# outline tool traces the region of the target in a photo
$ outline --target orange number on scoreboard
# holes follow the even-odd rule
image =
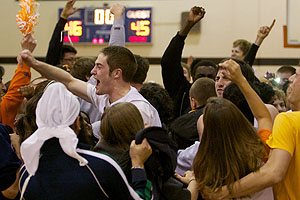
[[[66,24],[64,28],[65,31],[69,31],[69,35],[72,36],[81,36],[82,34],[82,21],[74,20],[75,21],[70,21],[67,23]]]

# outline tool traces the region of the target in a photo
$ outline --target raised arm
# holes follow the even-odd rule
[[[183,102],[183,96],[187,95],[191,85],[184,76],[183,70],[181,65],[182,53],[184,46],[184,42],[186,37],[193,26],[203,18],[205,14],[205,10],[201,7],[193,7],[190,11],[188,19],[184,26],[176,35],[171,41],[168,46],[163,55],[161,61],[163,82],[166,89],[174,102],[175,112],[175,116],[177,117],[181,115],[181,111],[188,109],[184,106],[189,106],[189,102],[187,97],[185,102]]]
[[[123,14],[125,10],[125,6],[117,3],[112,6],[110,10],[111,13],[114,14],[114,21],[113,26],[112,26],[110,35],[109,46],[125,46],[125,30],[124,25]]]
[[[13,128],[14,124],[15,118],[19,110],[24,99],[24,98],[18,91],[22,86],[27,85],[30,83],[31,75],[30,68],[29,66],[25,64],[19,63],[17,68],[11,81],[10,87],[8,89],[7,93],[1,98],[0,109],[0,120],[2,124],[5,124]],[[29,34],[23,38],[21,42],[21,48],[24,49],[29,49],[28,51],[32,53],[36,46],[36,40],[31,36],[33,35]]]
[[[252,88],[249,84],[246,79],[243,75],[240,68],[239,64],[238,64],[234,61],[230,59],[220,64],[219,65],[224,68],[227,69],[222,72],[224,76],[233,82],[236,83],[245,97],[250,108],[255,118],[257,119],[258,123],[258,131],[262,130],[263,129],[272,130],[272,120],[269,112],[263,102],[257,94]]]
[[[50,64],[55,66],[60,63],[60,55],[63,43],[63,39],[61,33],[64,29],[66,23],[69,16],[73,14],[79,10],[79,8],[73,8],[74,4],[75,4],[76,0],[68,0],[60,16],[60,18],[56,25],[50,41],[46,57],[46,63]]]
[[[43,76],[51,80],[55,80],[64,84],[67,88],[70,91],[74,94],[84,99],[89,102],[91,102],[87,94],[87,83],[75,78],[70,74],[67,72],[63,70],[43,62],[36,60],[28,50],[23,50],[20,54],[21,57],[23,61],[24,62],[28,65],[33,68],[37,71]]]
[[[245,57],[244,56],[244,61],[250,65],[251,66],[253,65],[258,49],[264,40],[268,35],[272,29],[275,24],[276,21],[275,18],[270,26],[264,26],[260,27],[257,33],[257,36],[255,41],[252,45],[250,49],[247,53]]]
[[[193,26],[197,23],[204,17],[205,13],[205,9],[201,7],[194,6],[191,10],[190,10],[188,19],[185,24],[183,28],[179,31],[179,35],[183,36],[187,36]]]
[[[269,26],[264,26],[260,27],[260,28],[257,33],[257,37],[254,43],[255,44],[258,46],[260,46],[264,40],[269,34],[275,24],[276,20],[274,18],[273,21],[271,25]]]

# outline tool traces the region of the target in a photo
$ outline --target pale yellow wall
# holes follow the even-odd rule
[[[179,0],[175,1],[167,0],[159,1],[119,1],[129,7],[153,7],[152,45],[127,46],[135,53],[147,57],[160,57],[163,53],[170,40],[175,34],[180,27],[180,17],[182,11],[187,11],[193,6],[200,2],[207,12],[205,17],[201,22],[201,34],[190,34],[187,39],[183,55],[185,57],[192,55],[196,57],[229,57],[232,43],[235,39],[243,38],[252,41],[255,39],[258,28],[263,25],[269,25],[275,17],[277,21],[270,35],[264,42],[257,55],[258,58],[300,58],[300,49],[289,49],[283,48],[283,35],[282,26],[286,24],[286,1],[280,0],[199,0]],[[19,9],[18,2],[11,0],[1,0],[0,13],[1,24],[0,43],[0,57],[7,57],[16,56],[20,50],[19,43],[21,36],[21,32],[16,28],[15,16]],[[40,24],[36,27],[34,36],[38,41],[38,45],[34,53],[37,56],[45,56],[49,40],[57,20],[57,16],[58,8],[64,6],[64,1],[54,1],[50,2],[40,2]],[[74,45],[78,51],[78,56],[95,56],[103,46],[81,45]],[[80,1],[75,5],[83,7],[101,7],[106,2],[112,5],[111,1]],[[160,66],[152,66],[147,80],[154,80],[161,83]],[[3,80],[8,80],[13,73],[13,66],[3,64],[6,67],[7,73]]]
[[[160,65],[151,65],[149,70],[148,75],[145,81],[146,82],[153,81],[163,86],[163,83],[161,75],[161,69]],[[266,73],[266,71],[270,72],[275,73],[279,66],[254,66],[256,76],[260,78]],[[6,72],[4,78],[3,76],[3,81],[5,82],[11,80],[12,77],[15,69],[16,69],[16,66],[12,64],[0,64],[2,65],[6,68]],[[32,74],[32,79],[40,76],[40,74],[34,70],[31,70]]]

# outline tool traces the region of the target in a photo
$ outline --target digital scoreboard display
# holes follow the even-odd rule
[[[80,43],[101,44],[109,42],[111,28],[114,20],[114,16],[110,12],[110,8],[82,8],[77,12],[71,16],[69,16],[68,21],[65,26],[64,30],[70,34],[64,34],[64,42],[70,42],[69,39],[73,43]],[[125,33],[125,42],[127,43],[144,44],[151,43],[151,26],[152,8],[126,8],[123,17],[124,21]],[[61,7],[59,10],[59,17],[63,9]]]

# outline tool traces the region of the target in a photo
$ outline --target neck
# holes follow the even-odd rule
[[[291,105],[291,110],[294,111],[300,111],[300,104],[294,105],[295,104]]]
[[[119,84],[114,87],[113,91],[110,95],[110,103],[113,103],[118,100],[125,96],[130,90],[131,88],[130,89],[130,84],[128,83],[123,82],[122,84]]]
[[[131,83],[131,86],[134,87],[139,91],[140,91],[140,90],[143,85],[144,84],[136,83]]]

